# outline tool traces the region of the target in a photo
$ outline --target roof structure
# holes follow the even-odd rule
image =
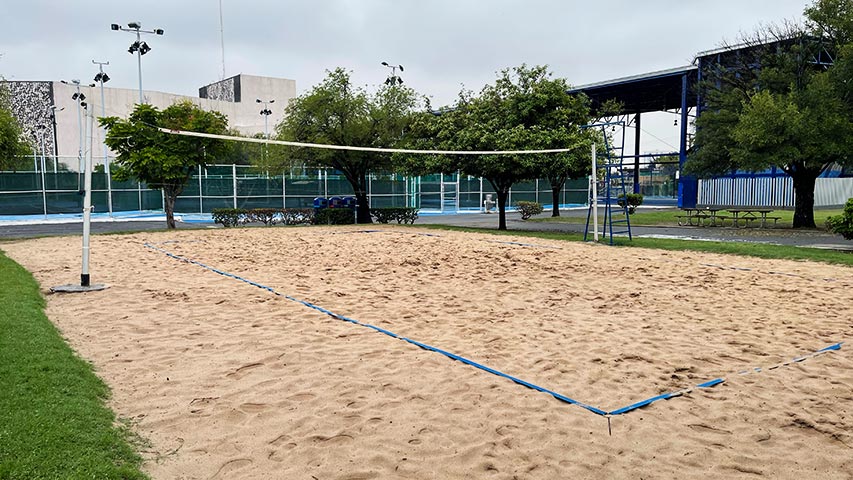
[[[687,76],[688,83],[687,100],[688,105],[696,105],[696,97],[692,87],[696,84],[698,73],[698,67],[694,65],[680,67],[610,80],[576,87],[570,90],[569,93],[584,93],[591,99],[595,108],[611,98],[623,103],[623,113],[631,114],[678,109],[682,104],[682,97],[683,77]]]

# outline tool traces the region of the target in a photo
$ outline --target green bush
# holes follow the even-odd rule
[[[372,217],[376,223],[387,224],[394,220],[399,224],[413,224],[418,217],[418,208],[402,207],[389,207],[385,208],[373,208],[369,210]]]
[[[634,214],[636,210],[636,207],[642,204],[644,199],[643,194],[632,193],[627,194],[627,198],[628,214]],[[620,207],[625,208],[626,205],[625,202],[626,197],[623,193],[618,196],[617,202]]]
[[[843,213],[841,215],[829,217],[826,222],[827,229],[832,232],[842,235],[846,240],[853,240],[853,198],[850,198],[846,203]]]
[[[280,210],[280,219],[282,224],[287,225],[309,225],[314,223],[314,210],[311,208],[306,208],[302,209],[284,209]]]
[[[269,226],[274,225],[280,221],[283,211],[282,209],[266,208],[257,208],[249,211],[248,216],[250,221],[257,221]]]
[[[355,213],[352,209],[346,208],[325,208],[316,211],[314,218],[314,224],[319,225],[340,225],[355,224]]]
[[[215,223],[221,224],[226,228],[234,226],[242,226],[250,220],[248,211],[244,209],[226,208],[221,209],[212,209],[212,216]]]
[[[544,209],[542,204],[535,202],[523,201],[519,201],[515,204],[517,211],[521,213],[522,220],[526,220],[530,218],[535,215],[542,213]]]

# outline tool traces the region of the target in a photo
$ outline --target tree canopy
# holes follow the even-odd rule
[[[362,88],[353,86],[348,72],[341,68],[329,72],[324,80],[309,91],[289,102],[284,120],[276,126],[277,139],[310,143],[389,148],[398,145],[411,119],[411,114],[419,104],[419,96],[411,89],[398,84],[380,86],[373,94]],[[352,186],[357,202],[357,223],[370,223],[367,174],[371,172],[391,171],[393,165],[391,154],[309,148],[293,148],[285,160],[278,156],[268,158],[265,166],[261,161],[259,165],[271,169],[281,168],[297,161],[313,166],[326,166],[340,171]]]
[[[688,172],[702,174],[724,174],[737,170],[758,171],[776,166],[792,177],[796,196],[793,227],[814,228],[814,189],[817,177],[833,164],[850,165],[853,159],[848,153],[853,147],[853,87],[848,85],[853,49],[845,43],[853,40],[853,0],[819,0],[806,10],[808,28],[793,24],[766,28],[743,40],[744,46],[738,56],[739,63],[703,72],[704,80],[699,87],[706,106],[697,119],[695,147],[687,165]],[[830,56],[835,58],[834,64],[828,67],[815,60]]]
[[[12,113],[8,103],[8,94],[4,88],[0,88],[0,170],[15,170],[26,165],[31,165],[30,159],[22,159],[23,156],[31,155],[33,151],[32,146],[23,139],[21,127],[19,123]]]
[[[582,151],[588,151],[588,138],[579,128],[590,120],[589,103],[586,97],[569,95],[566,80],[553,78],[545,66],[521,66],[500,72],[495,84],[485,86],[478,95],[464,89],[453,106],[438,112],[425,111],[415,118],[409,137],[409,146],[416,149],[434,150],[485,151],[531,150],[572,148],[572,152],[541,155],[520,154],[512,155],[419,155],[406,157],[407,170],[417,173],[458,172],[485,178],[493,187],[498,197],[499,229],[506,229],[505,209],[510,188],[514,183],[547,175],[564,182],[567,177],[586,173]]]
[[[161,111],[152,105],[138,104],[127,120],[116,117],[101,118],[100,123],[108,129],[105,143],[118,155],[112,167],[112,176],[118,180],[136,179],[147,184],[150,188],[163,191],[165,202],[164,206],[168,228],[175,228],[174,205],[177,197],[182,192],[190,177],[199,167],[215,161],[227,152],[229,147],[221,140],[173,135],[160,132],[157,127],[205,133],[222,134],[227,133],[227,119],[222,113],[205,111],[188,100],[173,105]]]

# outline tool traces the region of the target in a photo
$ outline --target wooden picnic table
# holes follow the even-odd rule
[[[744,228],[748,227],[751,224],[760,221],[760,227],[765,229],[768,220],[773,220],[775,225],[782,217],[774,216],[767,216],[775,210],[768,208],[738,207],[725,209],[732,214],[732,223],[734,227],[740,227],[739,223],[742,219]]]
[[[682,208],[683,215],[676,215],[677,221],[679,226],[723,226],[723,222],[729,217],[718,213],[725,210],[721,208],[709,207],[707,208]]]

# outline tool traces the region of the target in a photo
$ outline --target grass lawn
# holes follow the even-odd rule
[[[853,253],[792,246],[772,245],[756,243],[730,242],[714,242],[671,239],[641,238],[636,238],[632,241],[617,237],[615,242],[616,246],[625,248],[638,247],[656,249],[706,252],[774,259],[805,260],[853,266]],[[547,232],[516,230],[501,231],[494,229],[461,227],[438,225],[415,225],[419,228],[427,228],[439,230],[446,230],[520,236],[560,241],[583,241],[583,235],[558,232]]]
[[[677,226],[677,220],[675,216],[681,214],[677,209],[656,210],[643,210],[631,216],[631,224],[638,226]],[[586,224],[586,215],[582,216],[575,216],[547,217],[541,216],[527,220],[534,222],[549,222],[579,224]],[[815,221],[816,225],[819,230],[825,230],[825,222],[828,217],[842,214],[844,209],[821,209],[814,211]],[[782,217],[775,228],[784,228],[791,229],[793,221],[793,211],[789,210],[776,210],[770,215]]]
[[[140,470],[141,459],[128,442],[129,433],[115,425],[115,416],[103,403],[109,392],[107,386],[96,376],[88,363],[76,356],[44,314],[44,300],[32,275],[0,252],[0,479],[140,479],[147,478]]]

